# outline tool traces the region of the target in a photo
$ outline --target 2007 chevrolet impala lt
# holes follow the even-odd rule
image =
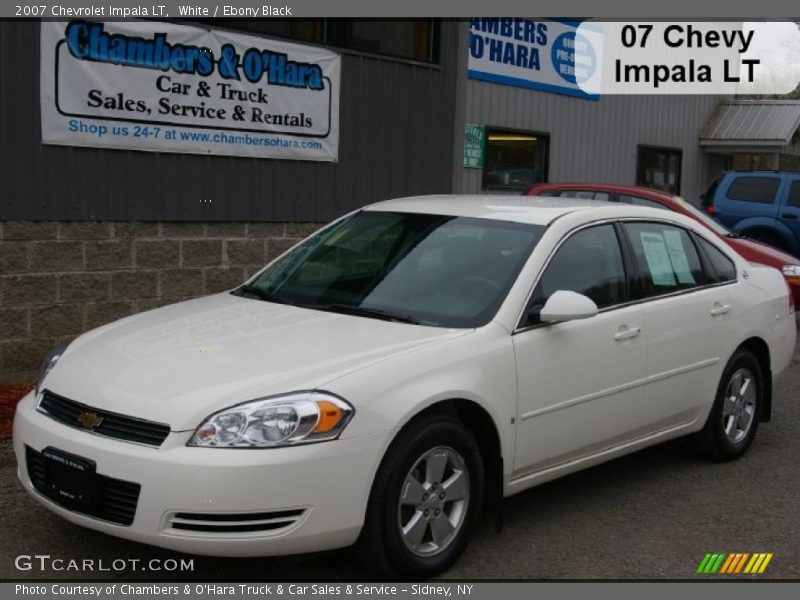
[[[37,388],[19,404],[14,423],[14,444],[22,486],[45,507],[77,524],[136,541],[199,554],[251,556],[296,553],[355,545],[374,568],[396,576],[428,576],[448,567],[464,549],[483,508],[498,499],[552,479],[668,439],[691,434],[700,449],[718,461],[739,458],[751,445],[760,421],[770,420],[772,379],[788,365],[795,343],[794,307],[780,271],[748,263],[695,220],[656,209],[564,199],[475,196],[432,196],[380,202],[342,217],[289,250],[238,289],[128,317],[85,334],[47,359]]]

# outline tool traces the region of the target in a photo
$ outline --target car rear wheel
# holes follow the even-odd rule
[[[762,370],[758,361],[752,353],[745,349],[741,349],[730,359],[721,379],[713,407],[704,428],[697,436],[698,446],[705,455],[717,460],[732,460],[740,457],[746,452],[755,437],[761,414],[764,390]]]
[[[356,547],[366,568],[388,577],[430,577],[448,568],[465,549],[480,513],[483,498],[484,472],[479,447],[472,433],[459,421],[451,417],[438,415],[413,422],[397,436],[387,452],[375,478],[363,529]]]

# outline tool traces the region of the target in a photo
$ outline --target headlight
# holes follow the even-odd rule
[[[796,278],[800,279],[800,265],[796,264],[790,264],[788,265],[784,265],[782,268],[783,275],[788,278]]]
[[[36,385],[35,392],[38,397],[41,389],[41,385],[44,379],[56,364],[66,349],[66,345],[53,350],[43,363],[41,367],[39,376]]]
[[[221,411],[210,416],[197,428],[187,445],[191,446],[228,448],[261,448],[302,444],[330,440],[338,437],[353,415],[354,409],[347,402],[330,394],[314,392],[300,392],[287,395],[251,401]]]

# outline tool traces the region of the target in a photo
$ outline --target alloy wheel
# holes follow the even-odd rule
[[[757,393],[755,377],[748,368],[740,368],[733,373],[726,387],[723,403],[722,415],[724,432],[730,442],[735,444],[741,442],[748,434],[752,426],[756,408]]]
[[[448,547],[457,536],[464,523],[469,503],[470,482],[468,469],[462,456],[451,447],[440,446],[430,449],[418,458],[408,473],[402,485],[398,505],[398,524],[403,542],[412,553],[421,557],[428,557],[438,554]]]

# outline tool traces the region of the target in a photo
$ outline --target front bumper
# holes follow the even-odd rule
[[[34,394],[30,393],[19,403],[14,421],[13,442],[18,464],[18,477],[25,490],[48,509],[77,524],[112,535],[183,552],[219,556],[262,556],[303,553],[347,546],[356,540],[362,526],[372,479],[384,444],[383,435],[379,434],[287,448],[259,449],[215,449],[186,447],[191,432],[172,432],[159,449],[106,438],[63,425],[36,410]],[[138,484],[141,488],[132,524],[124,526],[66,509],[37,491],[32,484],[26,465],[26,446],[36,452],[52,447],[96,462],[98,474]],[[250,531],[183,530],[174,526],[182,521],[177,513],[199,515],[212,521],[220,515],[225,519],[244,513],[287,513],[301,515],[287,526],[274,529]]]

